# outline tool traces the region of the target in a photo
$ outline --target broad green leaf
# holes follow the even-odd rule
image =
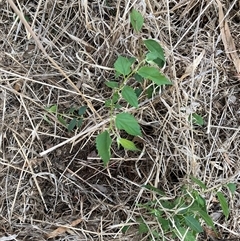
[[[217,192],[218,199],[220,203],[221,207],[226,218],[227,219],[229,215],[229,209],[227,200],[222,193],[223,192]]]
[[[110,150],[112,142],[112,140],[108,131],[106,130],[97,136],[96,140],[96,144],[97,150],[99,155],[103,161],[103,162],[106,167],[110,159],[111,155]]]
[[[128,60],[131,64],[132,65],[136,60],[136,58],[135,57],[132,57],[128,58]]]
[[[199,186],[203,189],[206,190],[207,188],[205,184],[200,180],[196,178],[193,176],[191,176],[192,181],[193,181]]]
[[[130,14],[130,21],[132,26],[136,32],[139,32],[140,31],[142,27],[144,22],[144,18],[143,18],[142,14],[134,9],[133,9],[131,13]]]
[[[118,138],[117,141],[117,142],[121,144],[124,149],[129,150],[135,151],[139,151],[139,150],[132,141],[122,138]]]
[[[118,88],[118,82],[112,81],[109,81],[105,82],[105,85],[113,89],[114,88]]]
[[[81,109],[78,110],[78,115],[83,115],[85,112],[87,108],[87,106],[83,106],[79,108]]]
[[[189,117],[189,121],[190,121],[194,124],[196,124],[200,126],[203,126],[204,125],[204,121],[202,117],[199,115],[195,113],[191,114]]]
[[[236,184],[232,183],[228,183],[227,186],[233,195],[235,193],[236,189]]]
[[[124,76],[128,75],[131,71],[131,68],[130,68],[132,64],[131,60],[129,60],[129,59],[122,56],[118,56],[118,59],[115,61],[114,66],[115,70],[121,74],[125,75]]]
[[[135,136],[139,135],[139,136],[143,135],[141,133],[140,126],[134,116],[133,116],[128,113],[121,113],[116,116],[115,124],[116,122],[116,127],[120,130],[124,130],[129,134]]]
[[[203,232],[203,227],[202,229],[201,225],[198,220],[197,221],[194,217],[190,216],[185,216],[184,218],[187,225],[189,227],[193,230],[198,233]]]
[[[161,74],[157,68],[153,67],[143,66],[145,67],[141,67],[138,71],[138,74],[147,79],[151,80],[155,83],[160,86],[161,85],[167,85],[165,84],[171,85],[172,83],[168,80],[169,79],[162,74]]]
[[[129,225],[125,225],[127,226],[123,226],[121,230],[124,235],[128,230],[130,227]]]
[[[58,121],[64,125],[65,126],[67,126],[67,123],[66,122],[61,115],[58,115],[57,117]]]
[[[198,213],[201,217],[206,223],[208,226],[213,228],[214,229],[215,229],[214,224],[212,218],[208,215],[209,214],[204,211],[200,209],[199,208]]]
[[[72,131],[76,125],[77,119],[75,118],[73,118],[68,125],[67,129],[69,130],[67,131]]]
[[[149,40],[144,40],[144,43],[150,52],[153,54],[155,54],[151,56],[153,57],[155,55],[155,59],[159,58],[165,63],[164,51],[163,50],[160,44],[156,41],[152,39],[147,39]]]
[[[134,90],[134,89],[129,86],[124,86],[124,88],[123,88],[121,93],[123,98],[131,105],[132,105],[132,106],[137,108],[138,106],[138,99]]]
[[[57,105],[52,105],[51,107],[47,107],[46,110],[51,113],[56,113],[57,111]]]

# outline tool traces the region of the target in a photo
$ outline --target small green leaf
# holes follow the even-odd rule
[[[138,230],[140,234],[148,233],[149,231],[148,226],[143,222],[142,221],[139,225]]]
[[[107,165],[110,159],[111,155],[110,150],[112,142],[112,140],[108,131],[106,130],[97,136],[96,141],[96,145],[98,153],[102,160],[103,160],[104,166],[108,166]]]
[[[83,115],[85,112],[87,108],[87,106],[83,106],[79,108],[81,109],[78,110],[78,115]]]
[[[151,185],[147,184],[148,185],[144,185],[142,186],[149,190],[153,191],[163,196],[165,196],[165,193],[159,189]]]
[[[191,177],[192,181],[193,181],[199,186],[203,189],[206,190],[207,188],[205,184],[200,180],[192,176]]]
[[[129,225],[125,225],[127,226],[123,226],[121,230],[124,235],[128,230],[130,227]]]
[[[154,60],[158,58],[160,59],[165,63],[164,51],[163,50],[160,44],[156,41],[152,39],[146,39],[148,40],[144,40],[144,43],[150,52],[152,54],[149,56],[148,57],[152,56],[151,57],[152,59],[150,60]]]
[[[132,64],[131,60],[129,60],[129,59],[122,56],[118,56],[118,59],[115,61],[114,66],[115,70],[121,74],[125,75],[124,76],[128,75],[131,71],[131,68],[130,68]]]
[[[196,124],[200,126],[203,126],[204,125],[204,121],[202,117],[199,115],[195,113],[191,114],[189,117],[189,121],[190,121],[194,124]]]
[[[117,141],[119,143],[123,146],[124,149],[134,151],[139,151],[139,150],[132,141],[122,138],[118,138]]]
[[[67,126],[67,123],[66,122],[61,115],[58,115],[57,117],[58,121],[64,125],[65,126]]]
[[[214,224],[212,218],[208,215],[209,214],[204,211],[200,209],[198,210],[198,214],[200,214],[201,218],[205,221],[207,225],[215,230]]]
[[[141,135],[141,133],[140,126],[134,116],[133,116],[128,113],[121,113],[116,116],[115,124],[116,122],[116,127],[120,130],[124,130],[129,134],[135,136],[139,135],[140,137]]]
[[[234,183],[228,183],[227,186],[231,192],[233,194],[234,194],[237,188],[236,189],[236,184]]]
[[[116,91],[113,95],[112,100],[113,103],[116,103],[119,99],[120,97],[118,93]]]
[[[146,90],[147,98],[149,99],[153,97],[154,88],[152,84],[151,86],[149,86]]]
[[[68,128],[68,131],[72,131],[76,125],[77,119],[75,118],[73,118],[70,122],[67,128]]]
[[[142,14],[134,9],[133,9],[131,13],[130,14],[130,21],[132,26],[136,32],[139,32],[140,31],[142,27],[144,22],[144,18],[143,18]]]
[[[118,82],[112,81],[108,81],[104,83],[107,84],[105,85],[113,89],[116,88],[118,88]]]
[[[78,110],[74,107],[71,107],[68,112],[69,114],[73,115],[75,111],[76,111]]]
[[[134,90],[137,97],[138,98],[141,94],[143,91],[144,90],[140,87],[138,88],[137,88]]]
[[[161,74],[157,68],[153,67],[143,66],[145,67],[141,67],[138,71],[138,74],[147,79],[151,80],[155,83],[160,86],[163,85],[169,85],[173,84],[168,80],[169,79],[162,74]]]
[[[134,75],[135,80],[141,83],[143,83],[144,78],[138,74],[137,73],[135,74]]]
[[[81,119],[78,119],[76,124],[77,128],[80,128],[83,122],[83,121],[82,117]]]
[[[194,217],[190,216],[185,216],[184,218],[186,223],[188,226],[189,227],[194,231],[198,233],[203,232],[203,227],[202,229],[201,225],[198,220],[197,221]]]
[[[138,106],[138,99],[134,90],[134,89],[129,86],[124,86],[124,88],[123,88],[121,93],[123,98],[131,105],[132,105],[132,106],[137,108]]]
[[[56,113],[57,111],[57,105],[52,105],[51,107],[47,107],[46,110],[50,113]]]
[[[111,99],[107,99],[106,101],[105,99],[105,105],[106,107],[110,107],[112,102],[112,100]]]
[[[227,200],[222,193],[223,192],[217,192],[218,199],[220,203],[221,207],[226,218],[227,219],[229,215],[229,209]]]
[[[146,57],[146,61],[151,64],[153,63],[157,64],[161,69],[163,67],[165,62],[161,59],[159,58],[157,53],[155,52],[151,52],[147,54]]]

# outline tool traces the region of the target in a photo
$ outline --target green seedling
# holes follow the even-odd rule
[[[206,185],[201,181],[194,177],[191,177],[192,183],[189,185],[183,186],[177,196],[173,199],[167,198],[164,192],[150,185],[142,186],[148,191],[154,193],[155,199],[143,204],[138,204],[138,207],[141,208],[143,214],[140,218],[136,218],[138,225],[138,230],[139,234],[143,234],[149,236],[149,240],[168,240],[177,240],[196,241],[198,234],[203,232],[203,225],[205,225],[214,232],[217,233],[214,223],[207,210],[207,202],[205,198],[207,192],[209,192]],[[222,192],[218,191],[216,194],[219,200],[223,213],[226,218],[229,216],[229,210],[227,200]],[[236,189],[236,185],[232,183],[226,185],[233,196]],[[131,227],[127,225],[121,229],[126,233]],[[197,188],[193,190],[194,182]],[[147,221],[152,220],[150,223]]]
[[[76,128],[80,128],[83,122],[83,115],[85,114],[87,107],[85,106],[83,106],[79,108],[73,107],[69,109],[66,113],[60,113],[59,114],[57,105],[52,105],[52,106],[45,108],[48,113],[53,114],[55,115],[60,123],[66,127],[69,132],[74,130]],[[51,123],[45,114],[44,119],[49,123]]]
[[[140,125],[136,119],[127,108],[121,112],[122,107],[121,103],[127,103],[130,107],[137,108],[139,107],[139,97],[143,94],[144,91],[141,85],[145,81],[151,81],[155,86],[171,85],[170,80],[159,70],[165,65],[165,59],[164,52],[160,44],[156,41],[152,39],[142,40],[145,50],[145,55],[138,59],[135,57],[118,56],[118,57],[114,64],[115,76],[116,79],[105,82],[106,86],[112,89],[112,93],[111,98],[105,101],[105,105],[109,110],[110,122],[108,128],[98,135],[96,139],[96,145],[99,155],[103,161],[103,162],[106,167],[111,157],[111,145],[115,139],[119,148],[121,145],[125,150],[136,151],[140,151],[131,140],[121,137],[121,130],[131,136],[142,136]],[[133,28],[138,33],[142,28],[144,21],[143,17],[137,10],[132,10],[130,17],[130,21]],[[152,93],[146,95],[152,96]],[[135,83],[132,84],[133,80]]]

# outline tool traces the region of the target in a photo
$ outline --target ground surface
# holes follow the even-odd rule
[[[90,0],[80,1],[75,0],[63,1],[17,1],[17,6],[38,37],[48,56],[39,48],[29,32],[6,0],[1,0],[0,5],[0,131],[0,240],[94,240],[150,240],[147,235],[139,235],[135,224],[137,219],[144,211],[135,205],[150,199],[151,195],[141,187],[145,184],[150,184],[165,191],[169,197],[178,194],[178,188],[189,180],[189,175],[193,175],[204,182],[212,190],[221,190],[221,185],[230,182],[237,184],[236,194],[232,199],[226,190],[222,190],[228,197],[230,209],[230,218],[225,220],[221,211],[214,202],[214,193],[206,196],[209,209],[221,238],[238,238],[240,231],[240,190],[238,185],[240,176],[240,86],[238,57],[240,46],[240,5],[238,0],[224,1],[222,20],[219,1],[208,0],[196,1],[139,0],[99,1]],[[111,96],[111,91],[103,82],[114,77],[113,64],[118,55],[139,56],[145,49],[139,44],[142,39],[152,38],[160,42],[164,49],[166,57],[166,64],[162,71],[167,75],[174,85],[161,91],[155,90],[154,100],[148,100],[142,95],[140,109],[131,111],[140,122],[143,133],[143,140],[136,140],[137,145],[142,150],[141,154],[133,152],[126,152],[114,146],[112,158],[108,168],[104,167],[95,149],[95,137],[107,126],[108,112],[104,105],[105,100]],[[56,116],[45,110],[52,105],[58,105],[58,113],[67,113],[71,107],[88,106],[81,128],[69,133]],[[143,14],[145,21],[142,33],[135,34],[129,23],[129,14],[133,6]],[[187,117],[193,112],[202,116],[205,122],[204,126],[192,126]],[[229,41],[230,33],[219,30],[223,23],[227,23],[235,46]],[[132,228],[125,234],[121,234],[121,226],[130,221]],[[199,240],[210,238],[206,235],[199,235]],[[39,155],[46,150],[46,156]]]

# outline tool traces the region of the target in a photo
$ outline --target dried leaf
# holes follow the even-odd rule
[[[195,59],[194,59],[193,63],[188,66],[187,67],[184,74],[181,76],[180,81],[181,81],[192,74],[192,72],[193,74],[200,63],[205,53],[205,50],[203,50],[199,56]]]
[[[83,219],[77,219],[73,221],[69,226],[70,227],[59,227],[52,232],[46,235],[48,239],[49,238],[54,238],[64,233],[70,229],[70,228],[75,226],[79,224],[82,220]]]
[[[238,56],[235,44],[233,39],[227,22],[224,16],[224,15],[221,2],[218,0],[217,0],[219,11],[219,23],[222,41],[223,42],[226,54],[228,57],[233,63],[237,71],[237,73],[240,73],[240,60]]]

